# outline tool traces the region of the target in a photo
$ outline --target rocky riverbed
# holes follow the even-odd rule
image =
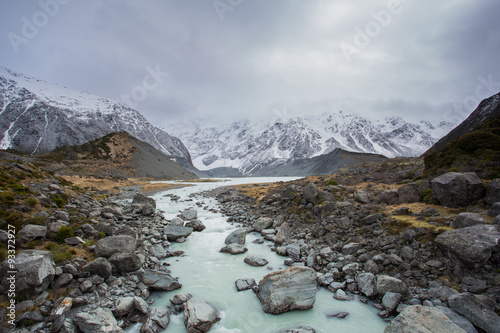
[[[385,212],[376,213],[373,204],[383,200],[407,200],[409,192],[423,184],[411,183],[397,189],[374,192],[351,189],[349,185],[325,185],[321,182],[307,181],[283,184],[258,200],[233,188],[220,188],[203,195],[217,198],[229,224],[235,224],[235,231],[226,240],[226,252],[245,253],[245,235],[253,231],[274,244],[271,250],[283,257],[284,269],[267,275],[261,281],[235,280],[238,290],[253,289],[262,306],[262,311],[274,314],[313,308],[318,286],[330,292],[335,299],[346,301],[353,298],[374,301],[381,318],[394,318],[385,332],[397,332],[420,328],[432,332],[498,332],[500,321],[498,314],[500,286],[498,241],[500,237],[498,216],[492,224],[479,213],[465,212],[445,219],[435,207],[415,211],[399,205],[393,216],[408,216],[434,223],[435,228],[399,225]],[[182,250],[172,250],[172,243],[183,243],[192,235],[206,228],[194,209],[183,210],[177,218],[167,219],[156,208],[156,201],[138,193],[130,204],[110,198],[99,198],[68,190],[69,186],[52,179],[49,183],[33,183],[30,190],[49,208],[35,214],[34,219],[27,220],[17,232],[16,247],[19,253],[13,258],[14,270],[7,259],[2,264],[2,289],[5,296],[12,287],[9,272],[17,271],[14,287],[17,298],[9,298],[0,315],[11,332],[120,332],[136,323],[141,323],[140,332],[160,332],[167,328],[172,314],[182,313],[187,332],[206,332],[221,319],[221,312],[206,299],[198,299],[186,294],[176,294],[167,306],[157,306],[148,299],[153,291],[176,291],[183,285],[163,259],[183,255]],[[493,200],[498,182],[494,181],[478,195]],[[260,257],[248,257],[245,262],[253,266],[266,265]],[[307,327],[292,328],[285,332],[314,332],[314,322]],[[340,319],[349,316],[346,311],[330,314]],[[7,243],[10,237],[7,232],[0,232],[2,242]],[[194,200],[193,204],[204,210],[203,202]],[[65,205],[55,199],[68,196]],[[15,305],[15,310],[10,310],[8,301]],[[495,203],[489,209],[494,216]],[[467,175],[466,181],[477,182]]]

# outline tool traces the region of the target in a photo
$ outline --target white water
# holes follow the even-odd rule
[[[250,290],[237,292],[234,282],[239,278],[253,278],[258,282],[264,276],[272,271],[286,268],[283,263],[285,258],[277,255],[269,249],[272,243],[254,244],[254,240],[262,237],[255,233],[248,234],[246,243],[247,253],[233,256],[228,254],[219,253],[228,234],[239,225],[226,222],[227,217],[196,207],[195,202],[200,201],[211,208],[218,208],[218,204],[214,199],[196,198],[192,201],[185,201],[190,194],[215,188],[221,186],[246,183],[261,183],[281,180],[286,181],[292,178],[241,178],[222,183],[198,183],[194,186],[171,190],[153,196],[157,203],[157,208],[164,211],[166,219],[172,219],[182,210],[192,207],[198,211],[198,219],[205,223],[206,229],[202,232],[194,232],[184,244],[173,243],[169,251],[182,250],[186,256],[166,259],[174,277],[178,276],[183,288],[170,292],[158,292],[151,296],[154,300],[153,307],[170,305],[169,299],[179,293],[190,293],[195,297],[211,303],[222,313],[223,319],[214,325],[210,331],[214,333],[242,332],[247,333],[275,333],[301,326],[312,326],[318,333],[335,332],[362,333],[383,332],[387,324],[377,316],[378,310],[355,299],[347,302],[338,301],[332,298],[333,294],[324,288],[319,289],[313,309],[302,311],[294,311],[279,315],[264,314],[257,296]],[[242,261],[249,254],[263,256],[270,263],[263,267],[252,267]],[[183,322],[183,314],[171,317],[170,325],[165,332],[186,332]],[[326,316],[341,311],[350,313],[345,319],[332,318]],[[165,194],[174,194],[181,197],[178,203],[172,201]],[[139,332],[140,324],[132,327],[129,332]]]

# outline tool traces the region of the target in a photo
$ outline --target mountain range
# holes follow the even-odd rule
[[[268,170],[271,166],[276,167],[289,164],[295,161],[313,158],[328,154],[338,149],[350,152],[376,154],[388,157],[406,157],[419,156],[435,144],[439,138],[450,131],[456,124],[443,122],[435,126],[426,120],[415,124],[398,117],[390,117],[382,120],[372,121],[361,116],[340,112],[324,113],[318,116],[291,117],[265,122],[256,122],[244,120],[222,123],[208,119],[192,120],[165,127],[167,131],[180,138],[186,145],[192,156],[194,165],[201,170],[222,170],[232,168],[245,175],[261,175],[260,170]]]
[[[115,132],[126,132],[134,137],[151,145],[159,151],[190,171],[197,171],[192,164],[190,154],[182,142],[177,138],[154,126],[143,116],[137,111],[122,105],[113,100],[92,95],[85,92],[72,90],[62,86],[37,79],[0,67],[0,149],[14,149],[30,154],[43,154],[66,145],[79,145]]]

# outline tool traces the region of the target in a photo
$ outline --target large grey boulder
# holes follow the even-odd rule
[[[115,253],[109,258],[109,262],[114,265],[117,269],[119,273],[126,273],[135,271],[141,268],[143,263],[138,255],[134,253]]]
[[[447,231],[436,237],[435,242],[437,245],[451,255],[452,259],[458,259],[462,265],[472,268],[479,268],[485,265],[491,256],[493,250],[497,247],[500,236],[500,225],[475,225],[470,227]]]
[[[96,309],[85,311],[87,310],[80,311],[75,315],[74,320],[80,330],[84,333],[124,333],[125,331],[118,326],[117,322],[110,309],[106,308],[96,308]]]
[[[170,274],[165,272],[155,271],[146,269],[143,273],[139,274],[140,280],[152,290],[170,291],[182,288],[182,286],[175,277],[174,279]]]
[[[188,333],[204,333],[209,331],[213,325],[221,319],[221,315],[217,309],[212,305],[204,301],[197,299],[192,298],[184,303],[184,323]]]
[[[447,307],[441,306],[437,306],[437,308],[441,310],[445,315],[457,325],[463,329],[468,333],[478,333],[478,332],[470,321],[453,310]]]
[[[156,307],[151,309],[143,323],[141,328],[140,333],[158,333],[162,331],[166,330],[170,322],[170,314],[169,309],[165,308]]]
[[[118,220],[123,220],[123,214],[122,210],[118,207],[111,206],[107,205],[109,206],[104,206],[101,211],[101,213],[103,216],[107,216],[103,214],[109,214],[113,216]]]
[[[115,307],[113,311],[114,316],[118,318],[125,316],[129,314],[135,310],[134,301],[134,297],[122,297],[118,299],[117,299]]]
[[[303,197],[306,203],[313,203],[316,201],[318,193],[318,189],[316,185],[313,183],[308,183],[304,188],[302,192]]]
[[[376,278],[374,274],[370,273],[362,273],[357,276],[357,282],[359,291],[365,295],[365,296],[370,297],[377,295],[377,291]]]
[[[274,241],[277,246],[278,244],[278,246],[283,244],[288,243],[291,237],[291,229],[288,223],[284,221],[277,229],[277,231],[276,236]]]
[[[457,295],[451,296],[448,301],[451,309],[463,316],[473,324],[488,333],[495,333],[499,332],[500,326],[500,316],[495,313],[491,308],[487,306],[471,293],[463,293]]]
[[[200,220],[194,220],[187,222],[185,226],[188,227],[192,228],[194,232],[200,232],[207,228],[206,227]]]
[[[486,195],[484,199],[484,200],[488,205],[492,205],[497,202],[500,202],[500,179],[497,178],[492,181],[488,186],[486,191]]]
[[[185,209],[181,214],[181,219],[189,221],[198,219],[197,218],[197,214],[198,214],[196,210],[191,208],[187,209]]]
[[[384,331],[384,333],[465,333],[465,331],[448,318],[442,311],[434,307],[427,307],[419,305],[414,305],[406,308],[388,325]]]
[[[408,296],[409,292],[408,288],[404,282],[396,278],[390,276],[384,275],[378,275],[377,278],[377,288],[378,294],[383,295],[387,292],[399,293],[404,296]]]
[[[480,215],[476,213],[463,212],[459,214],[453,219],[453,220],[450,225],[453,228],[462,228],[471,226],[479,224],[486,224],[486,220]]]
[[[126,235],[118,235],[116,236],[110,236],[99,240],[96,245],[95,253],[97,257],[102,257],[107,258],[111,257],[115,253],[134,253],[137,245],[136,239],[130,236]]]
[[[271,227],[272,227],[273,223],[273,219],[268,217],[260,217],[255,221],[253,225],[253,229],[258,232],[262,232],[262,231]]]
[[[55,275],[55,264],[53,260],[51,252],[39,250],[23,250],[15,256],[15,263],[11,267],[8,260],[5,260],[2,265],[2,290],[8,290],[12,282],[15,281],[15,289],[16,295],[26,296],[27,299],[40,294],[47,289],[49,285],[53,282]],[[17,275],[8,274],[9,271],[17,271]]]
[[[484,196],[484,185],[477,175],[474,173],[460,173],[450,172],[436,178],[431,181],[432,189],[434,195],[442,205],[456,208],[474,204]]]
[[[169,241],[176,241],[181,238],[186,238],[193,233],[193,228],[181,226],[177,226],[169,225],[164,228],[164,233],[168,240]]]
[[[106,259],[102,257],[100,257],[85,265],[82,270],[84,272],[88,272],[90,276],[96,274],[106,279],[112,275],[112,267],[110,262]]]
[[[246,240],[246,236],[248,232],[248,230],[244,228],[238,228],[233,231],[226,237],[225,242],[226,245],[233,244],[238,244],[242,245],[245,244]]]
[[[295,266],[283,270],[274,272],[267,275],[259,282],[257,294],[265,313],[278,314],[294,310],[306,310],[312,308],[315,302],[316,292],[316,272],[311,268],[300,266]]]
[[[154,199],[147,197],[142,194],[139,193],[134,196],[132,204],[132,208],[146,216],[150,216],[154,214],[156,207],[156,203]]]
[[[46,237],[47,231],[47,227],[45,226],[35,225],[31,224],[27,224],[18,232],[18,236],[24,243],[30,242],[37,239],[44,238]]]

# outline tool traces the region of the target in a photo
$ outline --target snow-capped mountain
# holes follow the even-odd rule
[[[186,144],[192,156],[194,165],[201,170],[225,167],[235,168],[245,174],[251,174],[264,167],[271,165],[279,165],[287,161],[314,157],[330,153],[338,148],[353,152],[381,154],[389,157],[406,156],[419,156],[435,143],[438,139],[452,129],[455,124],[443,123],[434,126],[428,120],[417,123],[408,122],[399,117],[393,117],[377,121],[371,121],[363,117],[339,111],[315,116],[293,117],[266,122],[236,121],[223,124],[206,119],[194,120],[168,127],[168,131],[182,139]]]
[[[134,137],[151,145],[163,154],[174,157],[183,166],[191,166],[191,158],[189,152],[181,141],[149,123],[140,113],[117,102],[112,100],[69,89],[59,85],[53,84],[40,80],[0,67],[0,149],[6,149],[11,148],[31,154],[43,154],[63,145],[78,145],[114,132],[126,132]]]

